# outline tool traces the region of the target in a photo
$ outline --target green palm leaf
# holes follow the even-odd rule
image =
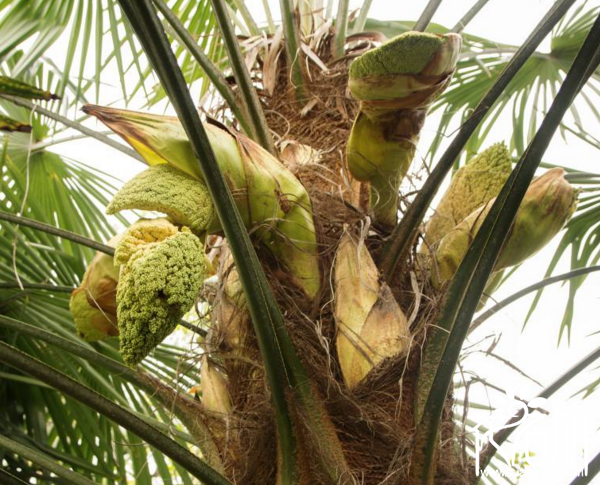
[[[91,88],[95,89],[97,101],[103,84],[111,83],[113,79],[105,78],[109,65],[114,65],[119,73],[122,97],[130,100],[140,87],[149,95],[153,81],[149,79],[150,71],[144,55],[134,41],[129,24],[122,18],[114,0],[100,0],[96,2],[89,0],[5,0],[0,6],[0,30],[2,34],[0,41],[0,66],[4,63],[12,63],[11,74],[15,77],[25,76],[44,54],[54,47],[58,41],[64,39],[66,46],[62,65],[57,66],[60,76],[56,79],[57,93],[64,94],[66,88],[70,85],[77,99]],[[225,53],[220,43],[215,41],[216,21],[210,9],[208,0],[197,2],[169,1],[176,10],[181,21],[199,41],[213,62],[218,63],[224,59]],[[189,82],[201,80],[203,84],[202,95],[208,87],[203,72],[197,69],[192,69],[193,59],[181,46],[177,52],[182,58],[186,71],[190,73]],[[141,84],[135,89],[127,88],[125,77],[132,67]],[[159,102],[165,95],[160,89],[153,97],[152,102]]]
[[[547,109],[550,100],[555,94],[593,22],[598,13],[598,8],[584,9],[582,5],[558,27],[553,31],[551,39],[551,49],[549,53],[536,52],[530,59],[504,92],[497,105],[487,116],[480,128],[476,131],[466,148],[467,155],[477,153],[489,135],[496,121],[503,112],[513,112],[513,134],[510,146],[518,153],[522,153],[533,135]],[[440,98],[432,110],[443,110],[442,120],[438,130],[438,134],[428,155],[432,157],[444,134],[448,132],[455,117],[462,117],[475,107],[481,95],[487,91],[517,49],[515,46],[492,43],[486,40],[467,37],[468,51],[463,54],[453,81],[449,89]],[[577,104],[570,108],[570,114],[575,120],[579,120],[578,109],[584,105],[593,107],[598,104],[598,90],[594,83],[600,81],[600,71],[598,70],[592,76],[592,81]]]

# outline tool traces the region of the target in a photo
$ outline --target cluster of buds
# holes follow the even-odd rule
[[[120,345],[120,352],[126,364],[133,366],[140,362],[177,327],[182,317],[194,306],[206,274],[206,266],[202,241],[185,227],[180,229],[165,219],[143,219],[129,227],[117,246],[115,253],[115,263],[121,266],[120,278],[117,289],[117,311]]]
[[[136,365],[167,336],[174,330],[183,316],[194,304],[207,273],[203,243],[186,226],[178,227],[165,219],[141,219],[129,227],[123,234],[113,238],[109,243],[115,247],[114,257],[101,253],[97,254],[86,271],[81,286],[71,293],[70,308],[78,333],[88,342],[119,335],[121,356],[128,365]]]
[[[436,246],[445,235],[474,211],[481,207],[497,196],[508,178],[512,170],[512,163],[509,151],[504,143],[497,143],[472,158],[454,174],[449,187],[438,204],[433,215],[426,225],[425,242],[422,248],[425,253],[429,247]]]
[[[117,245],[114,263],[110,257],[98,255],[93,261],[80,288],[73,293],[71,307],[80,333],[89,341],[119,332],[123,357],[130,366],[139,362],[173,330],[185,312],[194,304],[206,272],[203,242],[207,235],[223,232],[194,152],[179,119],[88,105],[83,111],[98,118],[133,147],[150,166],[122,187],[108,207],[109,214],[131,209],[156,211],[167,215],[167,219],[142,220],[130,227]],[[380,227],[393,227],[397,222],[399,185],[411,165],[428,108],[449,85],[461,46],[461,36],[409,32],[396,37],[355,59],[349,69],[349,90],[361,104],[347,144],[347,167],[355,179],[369,185],[369,210]],[[204,126],[218,163],[232,193],[243,221],[257,242],[270,251],[309,298],[316,298],[322,285],[311,201],[305,188],[286,167],[252,141],[213,122]],[[384,283],[366,246],[345,232],[337,249],[334,271],[334,314],[337,327],[336,350],[343,378],[349,389],[358,385],[380,362],[405,352],[411,339],[408,323],[390,288]],[[427,227],[422,250],[436,288],[452,278],[512,169],[510,154],[505,144],[496,144],[472,159],[456,173]],[[576,194],[560,169],[553,169],[531,182],[494,269],[495,281],[502,270],[520,263],[545,245],[557,234],[576,208]],[[230,257],[231,271],[225,272],[212,319],[220,338],[233,353],[242,353],[249,326],[243,291]],[[225,414],[232,410],[225,377],[207,358],[202,361],[203,398],[208,409]]]

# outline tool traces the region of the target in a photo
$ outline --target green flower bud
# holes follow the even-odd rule
[[[157,240],[157,234],[170,234],[164,228],[163,223],[150,235],[150,221],[144,221],[142,226],[135,226],[127,232],[117,249],[122,267],[117,292],[117,311],[120,336],[120,352],[126,364],[132,366],[137,365],[163,340],[174,330],[185,313],[194,305],[206,272],[203,246],[200,240],[185,227],[181,231]],[[147,233],[146,243],[139,243],[144,239],[137,237],[141,234]],[[125,255],[130,255],[125,262]]]
[[[382,226],[393,227],[397,222],[399,186],[411,165],[428,108],[447,86],[454,71],[461,45],[461,36],[454,34],[439,35],[414,32],[410,32],[400,35],[355,59],[350,67],[348,86],[353,96],[360,101],[360,111],[355,120],[347,147],[347,163],[349,171],[358,180],[369,183],[369,205],[377,222]]]
[[[504,143],[497,143],[475,156],[456,172],[448,188],[436,209],[434,214],[427,224],[425,236],[426,247],[437,243],[460,222],[467,217],[474,211],[498,195],[513,169],[510,154]]]
[[[577,193],[564,177],[565,171],[561,168],[554,168],[534,180],[527,191],[515,217],[507,239],[495,264],[494,272],[519,264],[540,250],[559,232],[575,210],[577,203]],[[493,199],[484,206],[475,211],[459,224],[442,239],[437,250],[437,267],[432,270],[432,282],[437,286],[453,277],[485,218],[489,212],[495,199]]]
[[[287,168],[261,147],[241,134],[207,123],[204,127],[220,168],[228,184],[244,224],[252,233],[288,270],[292,280],[311,298],[315,297],[321,285],[318,251],[311,201],[305,188]],[[170,164],[203,184],[203,176],[184,129],[177,118],[85,105],[84,111],[98,118],[129,143],[144,159],[149,165]],[[200,194],[201,186],[196,186],[193,190],[199,194],[191,201],[180,200],[187,196],[184,188],[190,186],[187,180],[182,191],[176,194],[168,187],[161,187],[159,195],[166,200],[157,200],[152,206],[162,204],[162,210],[176,221],[189,220],[191,229],[197,232],[197,227],[206,224],[207,233],[221,232],[219,221],[205,210],[207,206],[203,206],[201,221],[194,219],[193,207],[204,203]],[[142,202],[146,207],[150,207],[147,197],[137,192],[150,182],[135,183],[135,205]],[[115,200],[115,205],[109,209],[114,212],[123,204]],[[132,199],[128,206],[134,206]]]

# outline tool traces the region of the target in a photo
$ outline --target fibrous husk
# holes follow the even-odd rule
[[[239,276],[229,252],[223,263],[226,269],[224,273],[223,282],[219,296],[214,305],[212,313],[213,332],[217,333],[216,340],[220,343],[224,344],[226,349],[231,351],[235,354],[244,354],[245,341],[248,336],[250,317],[248,310],[246,306],[246,302]]]

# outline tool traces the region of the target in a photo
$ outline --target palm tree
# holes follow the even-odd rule
[[[598,123],[600,11],[573,0],[557,0],[520,48],[462,33],[487,2],[479,0],[453,29],[430,23],[441,1],[429,0],[417,22],[379,22],[368,18],[370,0],[350,16],[348,0],[340,0],[335,15],[332,2],[281,0],[282,23],[276,23],[265,0],[266,26],[258,25],[243,1],[42,1],[0,0],[0,128],[6,130],[0,160],[0,336],[1,388],[0,447],[3,451],[0,483],[191,483],[222,484],[373,483],[424,484],[497,483],[479,474],[479,468],[504,469],[493,445],[481,448],[461,432],[471,405],[453,385],[466,336],[490,315],[524,295],[541,290],[551,283],[569,280],[571,290],[560,333],[570,332],[576,293],[597,262],[598,175],[542,162],[547,145],[559,128],[598,148],[600,144],[583,126],[578,112],[587,108]],[[150,166],[117,191],[117,179],[51,150],[57,143],[75,143],[85,136]],[[566,227],[545,279],[473,315],[511,271],[556,235],[574,210],[574,185],[580,188],[578,207]],[[426,111],[442,113],[436,135],[419,163],[415,149]],[[559,377],[536,397],[548,398],[600,357],[597,349]],[[483,150],[504,112],[513,111],[512,139]],[[141,97],[148,107],[172,106],[178,118],[124,110]],[[93,115],[132,146],[128,147],[87,121]],[[551,276],[566,252],[573,253],[571,272]],[[450,171],[453,179],[441,204],[431,204]],[[590,462],[588,475],[572,483],[589,483],[600,469],[598,456]],[[104,97],[108,72],[117,72],[119,86]],[[551,32],[553,49],[546,55],[536,49]],[[448,145],[443,136],[455,123],[460,116],[460,127]],[[62,66],[49,55],[64,40]],[[509,438],[509,427],[492,436],[499,445]],[[145,212],[118,214],[127,209],[165,213],[169,220]],[[193,345],[184,345],[183,332],[194,332]],[[132,214],[149,218],[131,225]],[[203,105],[199,114],[190,93]]]

